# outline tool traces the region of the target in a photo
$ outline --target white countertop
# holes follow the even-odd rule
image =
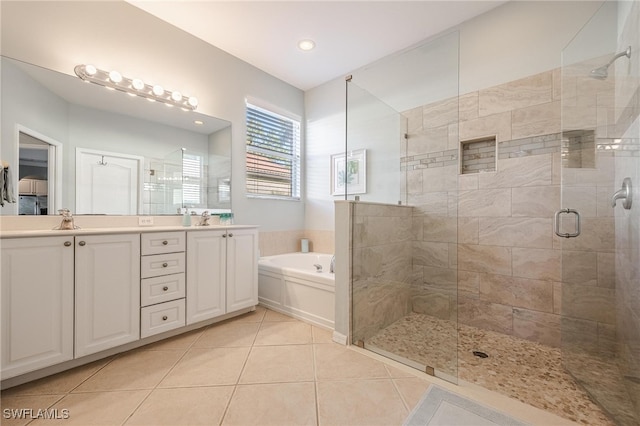
[[[171,225],[169,226],[140,226],[118,227],[106,227],[82,228],[71,230],[38,229],[30,230],[0,230],[0,239],[9,238],[27,238],[32,237],[57,236],[95,235],[108,234],[137,233],[163,232],[178,231],[201,231],[231,229],[238,229],[255,228],[258,226],[252,225],[220,225],[198,226],[194,225],[190,226]]]

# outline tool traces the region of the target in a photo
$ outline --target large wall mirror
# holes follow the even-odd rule
[[[185,111],[85,82],[73,76],[46,69],[1,56],[1,135],[0,156],[18,190],[15,203],[6,203],[0,209],[2,215],[19,214],[29,215],[54,214],[61,208],[69,208],[75,214],[156,215],[177,214],[182,210],[222,212],[231,210],[231,122],[189,111]]]

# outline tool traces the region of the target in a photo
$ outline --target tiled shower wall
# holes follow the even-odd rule
[[[457,318],[462,323],[556,346],[560,345],[560,321],[562,294],[561,241],[553,233],[553,215],[560,207],[561,126],[560,91],[560,70],[554,70],[406,111],[409,129],[407,157],[401,159],[407,178],[408,204],[415,206],[413,218],[414,240],[412,310],[444,318]],[[574,243],[573,255],[592,266],[587,272],[577,268],[579,285],[607,290],[612,281],[613,222],[598,181],[590,180],[583,185],[575,201],[588,208],[583,215],[590,224],[582,243]],[[460,175],[458,155],[459,141],[474,140],[493,136],[497,139],[497,171]],[[601,315],[601,306],[610,307],[614,299],[608,291],[596,290],[597,303],[576,293],[575,307],[565,308],[574,316],[599,324],[608,340],[613,336],[613,318]],[[597,168],[610,166],[607,158],[598,156]],[[594,101],[598,94],[592,90],[579,94]],[[447,161],[437,163],[431,159],[449,155]],[[599,169],[588,169],[587,174],[599,176]],[[593,128],[598,124],[589,122],[580,128]]]
[[[352,286],[352,341],[366,340],[404,316],[411,312],[410,294],[413,235],[412,226],[412,207],[359,202],[354,202],[353,207],[353,236],[351,241],[353,257]]]

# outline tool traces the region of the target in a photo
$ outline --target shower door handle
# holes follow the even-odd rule
[[[556,212],[554,218],[554,231],[557,236],[564,238],[574,238],[579,236],[581,232],[581,225],[580,220],[581,218],[579,212],[575,210],[566,208],[568,209],[563,209]],[[574,233],[560,233],[560,214],[573,214],[577,217],[575,218],[576,222],[575,231]]]

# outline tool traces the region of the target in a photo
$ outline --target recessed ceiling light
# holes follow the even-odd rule
[[[298,43],[298,47],[302,50],[305,51],[309,51],[315,48],[315,43],[314,41],[309,39],[304,39],[306,40],[302,40]]]
[[[195,120],[194,123],[197,125],[202,125],[204,124],[203,121],[199,120]]]

